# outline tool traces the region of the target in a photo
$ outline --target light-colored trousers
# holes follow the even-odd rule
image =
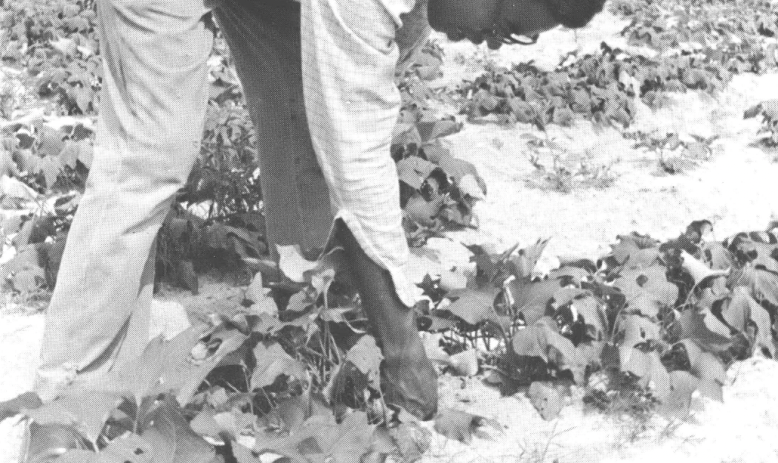
[[[148,340],[150,309],[153,288],[155,239],[176,192],[184,185],[200,148],[208,96],[207,63],[213,39],[202,18],[212,10],[228,42],[257,132],[260,169],[269,243],[301,245],[305,248],[322,247],[335,217],[348,225],[367,254],[391,273],[399,297],[407,304],[413,303],[411,288],[401,272],[408,252],[402,229],[397,176],[388,148],[401,100],[392,80],[398,59],[429,36],[424,4],[411,11],[416,0],[303,0],[301,6],[288,0],[148,0],[99,0],[100,46],[105,71],[94,158],[86,189],[69,233],[56,287],[46,315],[45,330],[35,388],[44,400],[51,400],[70,383],[88,384],[116,366],[140,355]]]

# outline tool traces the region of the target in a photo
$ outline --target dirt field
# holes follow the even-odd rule
[[[656,154],[636,150],[615,129],[596,133],[587,122],[565,129],[554,126],[548,131],[559,143],[588,152],[593,163],[610,166],[616,180],[607,189],[581,188],[566,194],[528,184],[536,171],[527,159],[521,134],[533,131],[526,127],[505,128],[494,124],[466,124],[461,132],[445,139],[454,155],[474,163],[490,189],[486,200],[477,206],[480,230],[451,233],[448,239],[432,239],[427,252],[414,253],[410,274],[416,281],[443,268],[470,265],[464,244],[492,242],[500,249],[518,242],[523,245],[551,236],[541,268],[553,267],[557,256],[575,255],[597,257],[607,252],[616,235],[636,231],[662,239],[677,236],[691,220],[711,219],[717,240],[736,232],[763,229],[773,215],[778,217],[778,155],[751,146],[760,122],[742,119],[744,109],[762,100],[778,97],[778,75],[738,75],[723,93],[714,97],[693,93],[676,95],[669,107],[655,112],[642,105],[633,130],[674,132],[684,136],[718,134],[713,158],[678,176],[661,173]],[[573,390],[569,404],[555,421],[543,422],[523,393],[501,399],[497,391],[483,385],[478,378],[441,377],[441,405],[469,411],[499,421],[504,433],[491,432],[492,440],[477,438],[468,446],[433,433],[432,448],[422,461],[429,462],[706,462],[773,462],[778,458],[778,362],[756,358],[731,366],[724,392],[724,404],[696,399],[697,410],[689,423],[673,424],[658,417],[643,426],[627,418],[584,411],[580,390]],[[604,40],[614,46],[625,46],[616,35],[624,22],[609,14],[602,14],[589,27],[577,33],[556,30],[543,35],[535,47],[504,48],[494,53],[467,43],[442,42],[446,55],[445,76],[433,85],[449,87],[478,72],[485,59],[501,65],[534,58],[540,66],[553,66],[564,53],[578,47],[585,51],[597,47]],[[0,400],[5,400],[30,388],[42,331],[42,315],[8,302],[0,312]],[[184,323],[181,307],[195,313],[238,305],[241,289],[210,278],[198,297],[170,290],[159,296],[156,302],[156,329],[174,331]],[[21,427],[13,419],[0,423],[0,463],[16,462]]]

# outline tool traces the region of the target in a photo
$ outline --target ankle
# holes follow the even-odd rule
[[[382,342],[382,352],[385,359],[388,363],[406,362],[409,363],[422,361],[426,358],[423,346],[416,330],[403,333],[394,337],[394,342]]]

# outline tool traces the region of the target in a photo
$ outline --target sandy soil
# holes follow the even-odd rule
[[[681,175],[661,175],[656,155],[635,150],[613,129],[596,134],[586,122],[567,129],[551,128],[551,136],[573,150],[589,152],[592,162],[610,166],[616,177],[614,184],[607,189],[577,189],[567,194],[527,185],[535,170],[527,159],[521,135],[532,130],[523,126],[507,128],[491,124],[467,124],[462,132],[446,139],[454,154],[475,164],[488,185],[489,195],[478,207],[480,230],[451,233],[448,239],[431,240],[428,251],[415,253],[409,268],[410,277],[418,281],[428,272],[435,273],[446,267],[469,265],[464,244],[492,242],[500,249],[518,242],[525,246],[540,238],[551,237],[542,266],[554,266],[557,255],[601,256],[618,234],[636,231],[660,238],[675,237],[692,219],[712,219],[718,240],[738,231],[763,229],[771,215],[778,215],[778,165],[774,154],[749,146],[754,141],[759,121],[742,119],[743,110],[759,101],[778,97],[778,75],[738,76],[723,93],[714,97],[690,93],[676,96],[667,108],[654,112],[643,106],[633,130],[675,132],[682,136],[718,134],[714,158]],[[778,458],[778,389],[778,362],[752,358],[729,369],[723,404],[696,399],[698,410],[690,422],[674,425],[655,417],[644,430],[631,420],[584,411],[578,390],[573,390],[570,403],[554,421],[544,422],[523,394],[503,398],[475,378],[442,377],[440,381],[441,406],[465,410],[496,420],[504,427],[503,434],[492,432],[493,440],[476,438],[469,447],[433,433],[432,446],[424,462],[719,462],[773,462]],[[582,32],[554,31],[544,34],[536,47],[504,48],[494,53],[470,44],[442,42],[447,56],[444,76],[435,85],[451,86],[477,74],[485,59],[501,65],[533,58],[540,66],[554,66],[561,55],[573,49],[592,50],[603,40],[615,46],[625,46],[615,34],[623,27],[623,21],[604,13]],[[0,400],[5,400],[30,388],[42,331],[42,314],[30,314],[7,301],[0,314]],[[208,280],[197,298],[181,292],[167,292],[155,300],[155,331],[173,333],[184,325],[183,306],[193,315],[212,309],[226,310],[237,305],[241,291],[225,282]],[[21,426],[10,420],[0,423],[0,463],[16,462]]]

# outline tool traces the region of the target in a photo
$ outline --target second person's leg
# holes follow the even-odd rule
[[[400,96],[394,82],[395,67],[400,54],[395,37],[403,15],[413,8],[415,0],[307,0],[302,3],[302,45],[303,75],[306,109],[314,147],[327,182],[336,219],[335,236],[345,248],[357,281],[365,310],[379,338],[385,358],[383,372],[385,378],[387,402],[402,406],[418,417],[430,418],[437,410],[437,384],[435,370],[426,356],[415,326],[413,288],[402,270],[409,256],[406,238],[401,224],[402,214],[399,203],[399,184],[395,165],[390,155],[392,133],[400,108]]]

